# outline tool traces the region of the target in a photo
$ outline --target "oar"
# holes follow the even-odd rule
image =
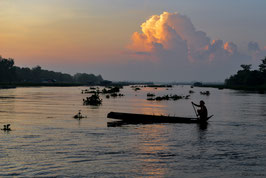
[[[198,115],[193,103],[194,102],[191,102],[195,112],[196,116],[197,118],[198,116]]]

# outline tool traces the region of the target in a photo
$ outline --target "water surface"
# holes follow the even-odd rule
[[[110,177],[131,176],[182,177],[238,177],[249,176],[254,177],[258,176],[266,177],[266,95],[228,90],[220,90],[208,88],[191,88],[187,86],[176,86],[172,88],[143,88],[137,92],[126,86],[122,91],[124,97],[107,99],[101,95],[104,103],[100,106],[82,106],[82,99],[90,94],[81,94],[82,87],[50,87],[20,88],[4,90],[0,90],[0,128],[4,124],[11,123],[12,132],[0,131],[0,176],[63,176],[89,177],[94,176]],[[109,111],[172,115],[190,117],[194,118],[195,114],[190,101],[198,102],[204,99],[210,114],[215,114],[205,129],[196,124],[161,124],[139,125],[126,125],[119,127],[107,127],[107,122],[111,121],[105,117]],[[150,92],[160,95],[169,94],[188,95],[190,90],[196,91],[188,100],[168,101],[146,101],[146,94]],[[79,110],[88,117],[81,120],[72,119]],[[200,91],[210,90],[211,96],[200,95]]]

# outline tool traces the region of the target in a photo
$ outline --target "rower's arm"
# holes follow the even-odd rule
[[[193,102],[192,103],[192,104],[198,107],[200,107],[200,105],[198,105]]]

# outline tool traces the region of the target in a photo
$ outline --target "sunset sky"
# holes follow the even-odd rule
[[[5,58],[14,58],[17,66],[26,66],[31,67],[39,65],[46,69],[73,74],[80,72],[99,74],[105,79],[117,81],[121,80],[138,81],[191,81],[195,80],[206,81],[221,81],[233,74],[239,69],[240,64],[253,64],[253,69],[256,69],[261,60],[266,54],[266,0],[147,0],[34,0],[0,0],[0,55]]]

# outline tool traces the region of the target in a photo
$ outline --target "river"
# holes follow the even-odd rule
[[[190,88],[190,86],[175,86],[171,88],[142,88],[138,92],[128,86],[120,91],[126,96],[108,99],[100,95],[104,102],[99,106],[83,106],[82,99],[90,94],[81,94],[81,90],[87,87],[41,87],[6,89],[0,90],[0,128],[5,124],[11,124],[11,132],[0,130],[0,176],[37,177],[47,176],[66,177],[134,177],[152,176],[161,177],[266,177],[266,94],[250,93],[225,89],[221,90],[209,88]],[[110,111],[182,116],[187,117],[196,117],[190,101],[198,102],[204,100],[210,114],[214,115],[204,129],[196,124],[158,124],[136,125],[124,125],[120,127],[108,127],[107,122],[113,121],[105,117]],[[148,101],[146,96],[149,92],[160,96],[167,94],[188,95],[190,90],[194,90],[189,99],[183,99],[175,101]],[[80,120],[72,118],[80,110],[87,117]],[[200,91],[210,91],[210,96],[201,95]]]

